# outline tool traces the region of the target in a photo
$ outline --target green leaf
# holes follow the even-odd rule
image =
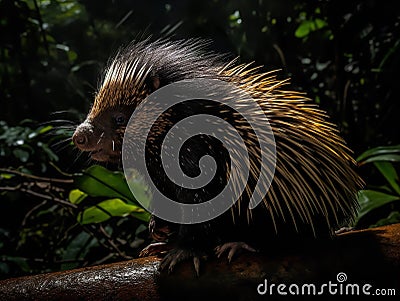
[[[390,162],[400,162],[400,155],[389,153],[387,154],[377,155],[369,157],[364,160],[359,164],[360,166],[368,163],[375,162],[385,162],[383,161]]]
[[[381,71],[383,71],[382,70],[387,62],[389,61],[390,63],[390,57],[394,56],[400,47],[400,39],[398,39],[395,44],[394,46],[389,49],[384,57],[381,62],[378,68],[377,69]]]
[[[141,212],[131,212],[131,215],[137,219],[147,223],[149,222],[151,214],[143,209],[145,211]]]
[[[36,138],[35,137],[39,134],[35,132],[30,132],[32,133],[29,133],[27,137],[30,139]]]
[[[10,269],[9,264],[8,264],[4,262],[0,262],[0,274],[5,275],[6,275],[10,273]]]
[[[311,29],[311,25],[312,21],[306,20],[307,21],[303,21],[296,30],[295,32],[295,36],[298,38],[302,38],[306,36],[310,33]]]
[[[99,205],[93,206],[88,208],[78,215],[77,220],[82,224],[99,223],[109,219],[110,217],[115,216],[125,216],[131,214],[140,219],[144,221],[148,221],[150,214],[142,208],[138,206],[126,203],[119,199],[110,199],[97,204]]]
[[[400,145],[397,145],[393,146],[386,146],[373,148],[366,151],[360,155],[357,159],[357,161],[361,164],[365,164],[361,161],[363,161],[367,158],[372,156],[376,156],[386,154],[391,154],[400,153]]]
[[[301,23],[295,32],[295,36],[298,38],[302,38],[305,37],[310,34],[310,32],[318,30],[323,28],[327,26],[327,22],[321,19],[317,18],[313,20],[306,20],[302,22]]]
[[[387,162],[374,162],[374,164],[389,183],[390,185],[399,196],[400,194],[399,177],[394,167],[391,163]]]
[[[68,58],[71,63],[72,63],[76,60],[78,56],[76,52],[70,50],[70,51],[67,52]]]
[[[9,179],[13,178],[15,176],[14,174],[2,173],[0,174],[0,178],[8,180]]]
[[[39,145],[39,143],[38,146],[40,146],[45,153],[47,154],[50,161],[56,161],[56,163],[59,159],[59,158],[47,145],[43,143],[44,144]]]
[[[20,160],[20,161],[25,163],[26,162],[28,161],[30,155],[29,152],[26,151],[21,149],[14,149],[13,152],[14,156]]]
[[[83,260],[88,253],[92,247],[98,246],[98,240],[93,237],[89,234],[85,232],[81,232],[75,236],[63,251],[62,256],[62,260],[74,260],[82,258]],[[78,262],[72,262],[68,263],[64,263],[61,265],[61,269],[64,270],[76,268],[80,265]]]
[[[74,175],[74,182],[77,188],[82,191],[89,195],[94,197],[98,197],[119,198],[129,203],[133,203],[137,204],[137,202],[129,188],[127,184],[123,174],[120,172],[114,172],[110,171],[103,167],[98,165],[93,165],[87,169],[81,174]]]
[[[28,259],[23,257],[13,256],[7,256],[7,255],[2,257],[2,260],[6,262],[11,262],[17,265],[22,271],[27,272],[31,271],[31,268],[28,263]]]
[[[71,190],[69,194],[69,201],[74,204],[78,204],[82,201],[88,196],[87,194],[83,192],[78,189],[73,189],[75,190]]]
[[[396,211],[393,211],[386,217],[378,220],[375,224],[370,226],[370,228],[393,224],[398,223],[400,222],[400,212]]]
[[[152,195],[148,187],[144,182],[143,178],[139,175],[137,171],[133,169],[132,170],[126,169],[125,170],[125,174],[127,182],[131,192],[133,191],[135,199],[139,201],[141,205],[145,208],[149,208],[152,197]]]
[[[395,201],[399,201],[400,197],[373,190],[360,190],[358,193],[358,201],[360,205],[360,209],[358,214],[357,221],[358,222],[367,214],[372,211],[376,209],[391,203]]]
[[[50,125],[46,126],[45,126],[41,128],[40,128],[37,130],[38,134],[43,134],[53,129],[54,127]]]
[[[314,23],[316,27],[316,29],[320,29],[325,27],[327,26],[327,22],[321,19],[317,18],[314,21]]]

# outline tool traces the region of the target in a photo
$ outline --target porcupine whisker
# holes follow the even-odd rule
[[[78,150],[80,149],[77,149],[78,151],[77,155],[76,155],[74,160],[73,161],[72,165],[76,164],[76,163],[79,159],[84,153],[85,152]]]
[[[60,111],[55,111],[50,114],[51,116],[55,115],[70,114],[76,115],[75,114],[75,113],[69,110],[58,110]]]
[[[90,155],[86,160],[84,164],[85,166],[89,166],[93,160],[92,159]]]
[[[100,136],[97,142],[97,145],[100,144],[101,141],[105,133],[104,130],[100,135]]]
[[[47,125],[60,124],[58,123],[65,124],[70,124],[72,126],[76,126],[76,122],[72,121],[73,120],[60,119],[56,119],[54,120],[46,121],[39,124],[42,125]]]
[[[75,127],[70,126],[66,127],[60,126],[58,126],[51,129],[51,130],[44,133],[42,135],[47,138],[51,137],[55,137],[63,135],[63,136],[68,134],[69,136],[74,131]],[[66,139],[72,140],[72,137],[70,136]],[[61,134],[56,131],[58,131],[62,130]],[[61,140],[64,141],[64,140],[65,139]]]
[[[70,144],[66,144],[59,147],[60,148],[55,149],[56,153],[59,153],[63,151],[71,146]]]
[[[52,130],[51,131],[53,132],[57,130],[69,130],[74,131],[76,129],[76,125],[75,124],[73,125],[66,125],[54,126]]]
[[[70,137],[68,138],[66,138],[54,143],[54,144],[51,145],[51,147],[55,148],[61,145],[63,146],[63,148],[69,147],[67,146],[70,145],[72,141],[72,138]]]

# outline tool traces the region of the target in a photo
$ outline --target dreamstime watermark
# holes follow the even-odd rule
[[[289,284],[279,283],[280,284],[273,283],[269,283],[266,278],[263,283],[260,283],[257,287],[257,291],[259,295],[279,295],[286,296],[288,295],[299,296],[332,295],[345,296],[379,295],[380,296],[392,296],[396,295],[396,288],[375,288],[370,284],[366,283],[362,284],[352,283],[345,283],[347,280],[347,275],[341,271],[336,277],[336,281],[329,281],[326,283],[318,284],[306,283],[301,285],[293,283]]]
[[[213,219],[231,208],[234,203],[239,199],[246,187],[249,176],[254,169],[250,162],[249,150],[245,140],[251,135],[256,137],[260,154],[258,159],[259,171],[257,178],[257,182],[250,200],[249,209],[255,208],[264,198],[271,184],[275,170],[276,158],[276,148],[273,132],[265,113],[256,100],[247,93],[231,83],[219,80],[202,78],[198,79],[180,81],[160,88],[146,98],[134,111],[126,127],[122,148],[122,160],[124,172],[129,186],[135,197],[145,209],[162,219],[182,224],[191,224],[204,222]],[[188,176],[182,169],[179,160],[182,151],[191,151],[183,148],[186,142],[192,138],[200,135],[206,135],[221,142],[224,148],[229,154],[230,161],[229,178],[226,185],[218,195],[209,200],[188,204],[181,200],[169,199],[157,186],[148,170],[148,165],[155,162],[148,162],[148,150],[145,145],[155,141],[151,133],[157,133],[170,122],[168,118],[179,105],[187,106],[190,116],[185,116],[170,127],[163,140],[159,158],[152,160],[162,160],[162,167],[164,173],[172,183],[181,189],[202,189],[207,196],[206,188],[216,173],[218,159],[206,154],[201,157],[198,163],[201,173],[195,177]],[[136,170],[142,175],[152,194],[151,202],[142,199],[129,175],[132,170]],[[191,101],[200,101],[208,101],[212,112],[208,113],[207,106],[198,112],[190,112],[191,108],[195,107]],[[225,110],[230,110],[233,118],[240,117],[241,123],[237,123],[236,127],[222,117]],[[221,116],[215,113],[216,108],[220,110]],[[243,134],[250,135],[244,139]]]

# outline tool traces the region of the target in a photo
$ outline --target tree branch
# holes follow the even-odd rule
[[[260,300],[274,300],[278,297],[277,286],[285,283],[287,293],[289,284],[313,284],[318,285],[330,283],[340,284],[336,278],[339,273],[346,273],[347,279],[342,284],[371,285],[371,294],[377,289],[397,289],[396,293],[400,294],[400,223],[390,226],[349,232],[340,234],[331,243],[308,245],[283,252],[266,254],[242,254],[229,265],[226,260],[212,258],[202,265],[201,276],[196,278],[192,263],[179,264],[172,274],[160,273],[158,269],[160,259],[156,257],[143,258],[122,262],[54,273],[17,278],[0,281],[0,300],[6,300],[166,300]],[[266,281],[270,284],[275,284],[274,294],[258,295],[257,288]],[[338,293],[332,296],[325,290],[323,300],[338,299]]]

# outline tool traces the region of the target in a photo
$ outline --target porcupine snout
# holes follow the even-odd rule
[[[75,131],[72,137],[72,140],[76,147],[83,151],[89,151],[93,148],[95,143],[94,138],[94,128],[92,124],[87,120],[86,120],[78,126]]]
[[[77,127],[72,137],[72,141],[79,150],[89,152],[92,159],[101,162],[119,162],[121,155],[121,151],[120,147],[121,143],[119,133],[115,133],[115,129],[110,129],[111,125],[101,121],[90,118],[87,118],[84,122]],[[102,116],[103,119],[107,119],[107,117]]]

